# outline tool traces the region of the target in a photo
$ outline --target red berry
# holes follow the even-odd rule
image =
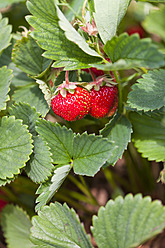
[[[109,113],[111,113],[112,109],[115,113],[117,106],[114,104],[117,104],[116,101],[118,102],[117,97],[118,99],[118,90],[117,86],[113,86],[113,84],[111,87],[104,85],[106,86],[101,86],[99,90],[97,91],[93,88],[91,91],[91,108],[89,112],[90,115],[96,118],[102,118],[106,116],[108,116]],[[114,107],[114,109],[112,108]],[[115,111],[114,110],[115,109]]]
[[[74,92],[73,94],[68,92],[67,91],[66,97],[63,97],[60,92],[51,100],[51,105],[53,110],[55,114],[60,116],[66,120],[69,121],[73,121],[81,119],[87,114],[88,114],[90,108],[91,102],[91,97],[89,92],[85,89],[80,87],[76,87]]]
[[[136,26],[132,26],[127,29],[127,33],[130,35],[137,33],[139,34],[140,38],[144,38],[145,36],[145,32],[143,28],[141,26],[137,25]]]

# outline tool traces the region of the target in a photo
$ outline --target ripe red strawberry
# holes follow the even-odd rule
[[[105,85],[104,86],[100,86],[99,90],[96,90],[94,87],[91,91],[91,107],[89,113],[92,116],[98,119],[108,116],[112,116],[115,112],[117,107],[118,101],[118,90],[117,86],[113,85],[109,86]]]
[[[73,121],[81,119],[89,112],[91,102],[91,98],[90,94],[86,89],[79,87],[74,86],[76,88],[72,87],[72,92],[67,91],[66,94],[66,96],[61,94],[63,92],[59,92],[51,101],[51,105],[54,112],[56,114],[68,121]],[[73,91],[74,89],[74,93]]]
[[[143,28],[139,25],[134,25],[136,26],[132,26],[130,27],[126,30],[129,35],[131,35],[137,33],[139,34],[140,38],[144,38],[145,36],[145,32]]]

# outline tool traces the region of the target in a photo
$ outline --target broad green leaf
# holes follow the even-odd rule
[[[1,139],[0,146],[0,178],[3,179],[9,178],[13,178],[14,174],[18,174],[19,173],[21,168],[25,166],[25,163],[29,160],[29,156],[32,152],[32,141],[30,133],[27,130],[27,126],[23,125],[21,120],[16,120],[13,116],[8,118],[6,116],[1,119],[0,134]]]
[[[117,29],[117,28],[119,25],[126,12],[129,5],[130,0],[94,0],[95,6],[95,11],[94,16],[97,28],[100,35],[104,43],[104,44],[109,40],[111,40],[113,36],[115,36]]]
[[[16,90],[15,91],[12,97],[13,100],[17,103],[19,103],[20,102],[29,104],[30,106],[35,108],[37,112],[38,112],[43,116],[45,116],[49,110],[49,107],[44,98],[44,96],[39,87],[37,84],[33,83],[33,84],[22,87]]]
[[[36,200],[37,205],[36,205],[35,209],[36,211],[40,210],[42,206],[46,205],[54,195],[60,187],[64,181],[68,174],[71,169],[71,165],[70,164],[68,165],[59,165],[55,166],[55,168],[54,172],[52,176],[49,180],[42,184],[41,184],[36,193],[36,194],[40,194],[39,195]]]
[[[1,110],[6,108],[6,101],[10,100],[9,99],[8,93],[10,89],[9,87],[11,82],[12,76],[12,70],[7,69],[7,67],[5,66],[1,68],[0,69],[0,110]]]
[[[139,114],[135,112],[131,112],[133,113],[130,113],[130,119],[132,123],[134,132],[132,136],[133,142],[134,142],[136,147],[143,157],[148,158],[148,160],[165,161],[165,127],[162,122],[162,117],[161,113],[157,112],[159,113],[155,115],[153,113],[149,115],[147,114]]]
[[[11,36],[12,26],[10,25],[8,25],[8,19],[6,18],[2,18],[1,12],[0,14],[0,55],[2,51],[10,45]]]
[[[48,68],[52,61],[45,58],[42,55],[44,51],[38,45],[34,39],[28,34],[27,37],[22,37],[22,39],[21,40],[17,40],[16,44],[14,46],[12,53],[12,59],[14,63],[15,63],[17,67],[26,73],[31,75],[33,76],[37,76],[47,69]]]
[[[56,6],[58,18],[59,18],[59,25],[60,27],[65,33],[66,38],[71,41],[77,44],[85,53],[90,55],[93,56],[100,57],[100,55],[94,50],[89,47],[85,40],[73,27],[66,18],[58,7],[59,6]]]
[[[120,196],[115,199],[115,201],[111,200],[106,204],[105,208],[103,207],[99,208],[98,217],[96,216],[93,217],[93,226],[92,231],[97,244],[99,248],[125,248],[136,247],[143,243],[147,240],[162,232],[165,226],[165,207],[163,207],[160,201],[155,201],[151,202],[151,197],[143,197],[139,194],[133,197],[130,193],[124,199]]]
[[[118,114],[118,115],[113,118],[105,127],[105,128],[101,130],[101,134],[104,137],[108,138],[108,140],[112,142],[114,147],[116,147],[113,151],[113,152],[109,159],[108,158],[108,163],[115,165],[115,164],[119,158],[121,158],[122,155],[128,144],[131,140],[132,127],[131,124],[128,119],[124,116]]]
[[[23,103],[19,103],[11,106],[13,107],[9,108],[9,113],[10,115],[14,115],[16,119],[21,119],[23,120],[23,124],[26,124],[28,127],[30,133],[32,133],[32,135],[36,135],[35,127],[36,123],[36,122],[39,118],[39,113],[36,112],[35,108],[30,106],[29,104]]]
[[[80,175],[93,176],[97,173],[102,166],[108,159],[112,153],[114,149],[114,148],[113,144],[106,139],[105,139],[100,136],[91,135],[87,135],[87,133],[84,133],[81,135],[78,134],[75,138],[74,136],[73,151],[73,168],[75,173]]]
[[[165,106],[165,80],[164,82],[165,76],[165,70],[161,69],[163,70],[156,70],[150,71],[142,76],[144,77],[136,81],[139,83],[134,84],[132,87],[132,91],[129,93],[128,98],[128,104],[131,108],[135,108],[138,110],[142,110],[147,111],[152,110],[159,109],[164,106]]]
[[[46,142],[41,139],[41,137],[37,136],[38,137],[33,137],[34,142],[33,145],[34,145],[33,152],[31,155],[27,165],[26,164],[25,170],[27,174],[31,179],[33,181],[37,183],[39,183],[43,182],[48,179],[48,178],[51,174],[51,172],[53,168],[51,156],[50,149],[47,145]]]
[[[113,62],[111,63],[118,62],[118,63],[122,60],[125,64],[124,66],[128,65],[128,68],[140,67],[153,68],[158,68],[165,65],[164,55],[162,54],[154,44],[152,44],[152,40],[150,38],[140,39],[138,34],[135,34],[130,36],[126,33],[124,33],[117,37],[112,38],[112,40],[108,41],[104,47],[104,50],[111,60]]]
[[[8,7],[6,6],[16,3],[23,2],[26,0],[1,0],[0,4],[0,8],[3,8]]]
[[[55,204],[51,203],[50,206],[44,206],[40,212],[39,210],[38,216],[33,217],[32,221],[31,238],[32,242],[34,243],[36,248],[43,247],[49,248],[53,247],[64,248],[92,248],[92,246],[88,236],[85,231],[78,218],[74,210],[69,208],[65,203],[63,206],[57,202]]]
[[[1,214],[1,222],[2,228],[8,247],[13,248],[31,248],[34,246],[32,242],[30,240],[30,234],[31,222],[29,218],[25,212],[20,208],[18,206],[8,205],[3,209],[3,210]]]
[[[46,52],[42,55],[45,57],[57,61],[52,65],[55,67],[65,67],[66,70],[73,70],[81,68],[88,68],[90,63],[94,63],[102,60],[98,57],[91,56],[80,49],[75,43],[70,41],[66,38],[63,30],[59,26],[57,12],[55,5],[54,0],[48,0],[44,4],[42,0],[31,0],[27,2],[27,6],[29,10],[33,15],[26,18],[30,25],[34,27],[34,31],[30,34],[37,42]]]
[[[12,61],[11,59],[12,45],[11,45],[5,49],[0,56],[0,67],[5,66],[7,65],[8,69],[12,69],[13,72],[12,85],[16,86],[14,87],[20,86],[24,86],[28,84],[30,84],[34,82],[34,80],[28,77],[26,73],[23,72],[23,71],[16,67],[16,66]]]
[[[52,123],[48,121],[44,120],[40,120],[38,121],[37,132],[40,134],[41,138],[45,140],[51,149],[52,156],[54,163],[59,164],[66,164],[71,162],[73,151],[73,133],[71,129],[68,130],[65,126],[61,127],[58,123]]]
[[[165,39],[165,7],[157,10],[152,10],[148,16],[146,17],[143,23],[143,27],[149,32],[159,35],[164,41]],[[164,0],[164,4],[165,2],[165,0]]]

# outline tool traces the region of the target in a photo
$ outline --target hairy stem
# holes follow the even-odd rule
[[[65,76],[65,81],[68,85],[69,83],[69,71],[66,71]]]
[[[114,71],[113,73],[115,77],[116,81],[118,85],[119,98],[118,109],[119,113],[122,113],[123,108],[122,105],[122,90],[120,81],[118,76],[117,71]]]

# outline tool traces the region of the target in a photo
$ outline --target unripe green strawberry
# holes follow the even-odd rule
[[[60,116],[66,120],[69,121],[73,121],[81,119],[87,114],[88,114],[90,108],[91,102],[91,98],[90,94],[86,89],[76,86],[75,87],[77,88],[73,89],[72,87],[72,91],[69,92],[69,91],[66,92],[66,96],[61,94],[63,92],[59,92],[58,95],[54,96],[51,101],[51,105],[53,110],[56,115]]]
[[[105,86],[101,86],[96,90],[94,87],[91,91],[91,107],[89,113],[92,116],[98,119],[108,116],[112,116],[115,112],[118,104],[118,90],[117,86],[113,85],[103,85]]]

